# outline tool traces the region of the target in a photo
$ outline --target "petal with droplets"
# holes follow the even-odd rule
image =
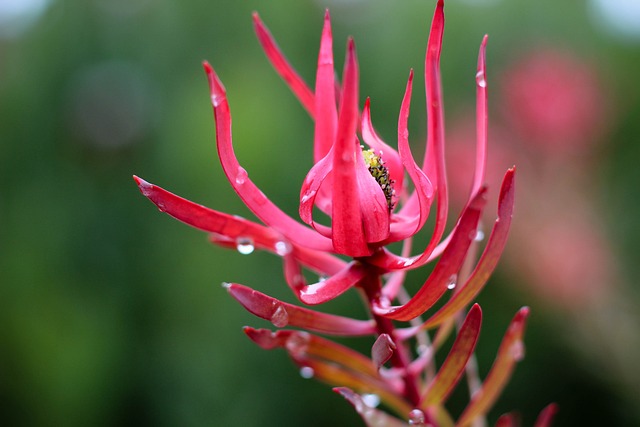
[[[305,247],[319,250],[330,251],[332,246],[330,240],[292,219],[267,198],[249,178],[245,170],[240,166],[233,150],[231,131],[231,117],[225,89],[211,66],[205,62],[204,66],[209,82],[216,126],[217,145],[219,156],[224,172],[235,191],[251,211],[268,226],[274,228],[289,240]]]
[[[278,327],[291,326],[302,328],[312,331],[332,335],[355,336],[369,335],[375,333],[375,326],[372,320],[366,321],[348,318],[314,311],[283,302],[242,285],[236,284],[230,284],[227,288],[230,294],[246,309],[258,317],[271,321]],[[284,322],[285,314],[286,312],[286,322]],[[281,326],[276,324],[280,322]]]
[[[472,301],[486,283],[495,268],[505,246],[511,222],[515,198],[515,168],[507,171],[503,181],[498,204],[498,216],[480,260],[466,282],[444,306],[425,322],[422,328],[432,328],[444,322]]]
[[[452,278],[457,274],[463,263],[467,252],[475,234],[482,209],[486,203],[485,193],[486,189],[479,192],[460,218],[458,225],[450,243],[447,247],[425,283],[414,296],[406,304],[397,307],[385,308],[374,304],[374,311],[378,314],[391,319],[406,321],[416,318],[433,306],[446,291]]]

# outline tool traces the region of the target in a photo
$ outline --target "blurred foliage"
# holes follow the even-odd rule
[[[52,0],[30,26],[0,38],[0,402],[2,425],[27,426],[64,425],[240,425],[245,426],[360,425],[350,406],[322,384],[301,379],[283,352],[259,351],[240,331],[242,324],[267,327],[233,302],[219,285],[223,280],[243,283],[289,301],[278,260],[265,254],[241,255],[209,245],[203,235],[157,212],[138,192],[130,176],[134,173],[185,197],[220,210],[251,217],[226,182],[215,156],[213,121],[201,61],[207,58],[216,68],[228,90],[234,121],[235,148],[240,161],[267,195],[295,216],[299,186],[311,163],[312,123],[270,67],[252,33],[251,12],[257,9],[298,71],[312,83],[324,7],[332,8],[337,62],[341,67],[346,36],[354,35],[361,63],[362,95],[372,97],[373,120],[386,140],[394,140],[397,113],[410,67],[420,73],[434,1],[256,1]],[[640,123],[640,41],[614,39],[601,31],[583,2],[525,1],[448,1],[443,65],[447,117],[473,106],[475,61],[482,34],[489,32],[489,84],[497,84],[501,69],[530,46],[541,42],[564,47],[598,65],[612,99],[611,130],[599,150],[594,196],[603,207],[602,226],[610,234],[627,278],[639,276],[640,199],[637,195]],[[639,393],[624,389],[578,345],[567,338],[571,329],[557,327],[565,319],[504,274],[498,274],[479,300],[486,314],[478,354],[482,373],[487,373],[509,319],[521,305],[532,305],[526,357],[492,416],[518,408],[529,426],[542,406],[553,400],[561,405],[557,425],[631,425],[638,422]],[[424,107],[416,95],[411,118],[411,138],[417,143],[424,137]],[[362,316],[356,296],[348,295],[330,309]],[[466,392],[458,390],[452,408],[461,408]],[[638,287],[630,293],[637,308]]]

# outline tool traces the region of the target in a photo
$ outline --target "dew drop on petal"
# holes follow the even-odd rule
[[[301,368],[299,372],[302,378],[306,379],[310,379],[313,378],[314,374],[315,374],[314,369],[308,366],[305,366]]]
[[[519,362],[520,361],[524,359],[525,353],[525,348],[524,344],[522,340],[519,340],[515,341],[510,350],[511,354],[515,361]]]
[[[225,289],[229,289],[231,287],[231,283],[227,282],[222,282],[221,286]]]
[[[477,242],[484,240],[485,236],[484,232],[481,230],[477,230],[475,236],[474,235],[474,240]]]
[[[361,396],[363,401],[367,406],[371,408],[375,408],[380,405],[381,400],[379,396],[376,394],[371,393],[369,394],[364,394]]]
[[[457,284],[457,274],[452,274],[449,278],[447,285],[447,289],[451,290],[455,289],[455,288]]]
[[[218,107],[221,103],[222,101],[222,97],[218,94],[212,94],[211,97],[211,101],[214,107]]]
[[[320,275],[318,278],[318,283],[320,283],[325,282],[328,278],[328,276],[324,275]]]
[[[285,347],[291,356],[295,358],[301,358],[305,357],[308,349],[310,338],[309,334],[301,331],[290,336],[285,343]]]
[[[309,201],[311,198],[315,196],[316,192],[315,190],[311,190],[309,191],[308,191],[303,195],[301,199],[301,203],[305,203]]]
[[[409,414],[409,425],[420,426],[425,426],[425,414],[419,409],[413,409]]]
[[[292,246],[290,243],[283,241],[280,241],[276,242],[274,247],[277,255],[282,256],[288,255],[292,250]]]
[[[482,71],[478,71],[476,75],[476,81],[479,87],[485,88],[487,85],[487,84],[485,76],[485,73],[481,70]]]
[[[236,172],[235,182],[239,185],[243,185],[248,177],[248,173],[245,169],[240,166],[238,166],[237,173]]]
[[[282,328],[288,325],[289,319],[289,315],[285,307],[281,304],[276,304],[277,306],[271,315],[270,320],[275,327]]]
[[[245,255],[251,254],[254,250],[255,248],[253,239],[249,237],[238,237],[236,240],[236,247],[239,253]]]

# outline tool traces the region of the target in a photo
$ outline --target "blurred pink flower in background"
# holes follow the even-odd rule
[[[545,47],[538,47],[526,53],[507,70],[498,82],[498,90],[502,98],[498,103],[501,121],[493,120],[489,137],[492,142],[488,156],[487,183],[494,186],[500,179],[493,172],[511,164],[518,164],[521,186],[526,189],[520,193],[509,249],[505,255],[505,267],[522,282],[527,283],[532,291],[558,308],[567,306],[576,308],[595,303],[614,289],[618,274],[613,250],[603,229],[593,191],[595,185],[593,160],[596,155],[597,145],[606,133],[609,101],[606,90],[602,87],[596,68],[572,53]],[[449,141],[449,164],[466,164],[468,169],[473,159],[468,150],[474,131],[467,116],[454,122]],[[469,172],[452,177],[453,199],[462,202],[461,198],[466,192]]]
[[[607,115],[608,98],[598,79],[596,68],[573,53],[546,47],[539,47],[529,51],[506,71],[500,81],[499,91],[502,97],[499,104],[503,110],[503,116],[522,142],[533,145],[532,149],[547,155],[556,155],[570,152],[576,154],[588,152],[592,149],[592,145],[599,141],[605,130]]]

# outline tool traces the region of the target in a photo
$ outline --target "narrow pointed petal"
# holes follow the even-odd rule
[[[336,252],[354,257],[368,256],[372,251],[368,248],[362,223],[360,203],[355,203],[360,197],[356,175],[356,150],[360,150],[356,137],[356,133],[358,114],[358,69],[353,40],[349,40],[343,80],[343,93],[338,123],[338,131],[333,154],[333,199],[332,214],[333,246]]]
[[[498,216],[487,243],[478,263],[466,282],[446,304],[424,323],[422,328],[427,329],[434,327],[442,323],[469,304],[476,296],[486,283],[497,265],[500,256],[504,249],[511,223],[515,197],[515,168],[507,171],[503,181],[498,204]]]
[[[405,94],[401,106],[398,125],[398,141],[399,153],[403,166],[407,171],[414,185],[418,203],[418,208],[415,212],[411,212],[412,220],[404,224],[404,227],[394,229],[389,239],[391,241],[403,240],[417,233],[422,227],[426,221],[429,215],[429,211],[433,198],[434,189],[427,175],[419,168],[414,159],[409,146],[408,137],[408,120],[410,109],[410,102],[412,90],[413,70],[411,70],[407,84]]]
[[[551,403],[542,410],[537,419],[533,427],[550,427],[555,416],[559,408],[557,404]]]
[[[333,159],[331,154],[332,150],[327,155],[319,161],[311,168],[306,177],[301,188],[300,197],[299,214],[302,220],[324,236],[331,237],[331,228],[323,226],[315,222],[313,218],[313,209],[316,204],[317,197],[330,197],[330,192],[331,191],[325,191],[328,195],[321,196],[321,191],[326,190],[326,187],[330,185],[330,180],[327,179],[331,172]],[[329,203],[327,206],[330,207]]]
[[[404,182],[404,170],[398,152],[384,142],[378,135],[373,127],[371,120],[370,103],[370,99],[367,98],[362,114],[361,130],[363,139],[366,144],[375,151],[377,155],[381,155],[389,171],[389,175],[395,182],[395,187],[398,192],[403,188]]]
[[[463,263],[468,249],[475,235],[482,209],[486,203],[486,188],[479,192],[460,218],[458,225],[450,243],[445,250],[430,276],[425,283],[410,301],[400,307],[384,308],[374,304],[374,311],[379,315],[396,320],[408,321],[419,316],[432,307],[447,290],[449,285],[457,280],[457,274]]]
[[[239,217],[219,212],[187,200],[148,182],[138,177],[133,177],[141,192],[161,210],[178,220],[200,230],[224,236],[233,241],[239,237],[249,237],[259,246],[263,248],[273,248],[275,242],[281,239],[279,234],[268,228]]]
[[[368,406],[360,395],[356,393],[348,387],[337,387],[333,389],[333,391],[340,394],[353,406],[357,413],[361,416],[367,427],[409,427],[409,424],[397,418],[391,416],[382,411]]]
[[[275,229],[292,242],[313,249],[328,251],[332,248],[330,240],[318,234],[313,230],[299,223],[287,215],[265,196],[249,178],[246,171],[240,166],[233,150],[231,131],[231,117],[225,89],[211,66],[205,62],[204,66],[209,82],[216,126],[217,145],[219,156],[224,172],[235,191],[251,211],[266,225]]]
[[[293,326],[324,334],[344,336],[361,336],[375,334],[375,325],[373,320],[363,321],[314,311],[283,302],[242,285],[230,283],[227,287],[228,292],[246,309],[253,314],[271,322],[277,327]]]
[[[436,404],[445,402],[450,394],[458,383],[464,372],[467,363],[473,352],[479,336],[482,319],[482,313],[479,305],[475,304],[469,312],[444,363],[440,368],[436,376],[429,385],[422,397],[420,406],[423,410],[427,410],[429,406]]]
[[[255,11],[253,17],[254,28],[259,41],[267,57],[276,71],[290,88],[308,112],[311,117],[315,117],[315,103],[314,94],[297,72],[293,68],[287,60],[276,43],[273,37],[261,20]]]
[[[376,340],[373,344],[371,352],[372,356],[372,360],[377,369],[380,369],[392,356],[396,348],[396,345],[388,334],[381,334]]]
[[[485,172],[487,156],[488,126],[488,109],[487,105],[488,101],[487,88],[486,65],[486,48],[488,37],[486,34],[482,41],[479,52],[476,79],[476,156],[474,176],[470,196],[471,197],[476,193],[483,184],[485,179]]]
[[[324,303],[335,298],[354,286],[366,275],[366,269],[360,264],[356,262],[352,262],[348,266],[340,272],[324,280],[314,284],[302,286],[296,289],[298,298],[304,303],[310,305],[315,305]]]
[[[423,253],[430,254],[440,241],[444,233],[448,209],[448,196],[446,176],[444,148],[444,119],[440,70],[440,57],[444,28],[444,4],[443,0],[438,0],[431,26],[425,61],[425,80],[427,115],[427,146],[423,168],[435,189],[437,203],[435,225],[431,239]],[[418,201],[415,192],[401,211],[413,212]]]
[[[335,91],[335,75],[332,44],[332,35],[329,11],[327,10],[325,15],[316,75],[315,98],[315,109],[316,113],[315,118],[314,143],[314,164],[322,159],[327,155],[333,144],[336,137],[337,123],[337,113]]]
[[[528,307],[523,307],[516,315],[510,324],[508,329],[503,339],[492,367],[484,381],[481,388],[476,392],[458,420],[456,424],[457,427],[465,427],[471,425],[476,418],[486,413],[492,406],[506,385],[512,373],[516,363],[522,359],[524,355],[524,345],[522,341],[529,311]]]
[[[280,330],[275,332],[263,329],[258,330],[245,326],[244,331],[250,339],[263,348],[269,350],[281,347],[285,349],[293,360],[301,367],[309,369],[315,379],[334,385],[341,385],[350,387],[360,392],[373,393],[377,394],[388,406],[402,412],[411,410],[408,405],[400,396],[401,392],[391,384],[381,378],[371,360],[359,353],[344,346],[303,331]]]

